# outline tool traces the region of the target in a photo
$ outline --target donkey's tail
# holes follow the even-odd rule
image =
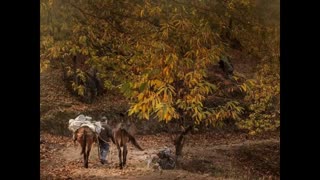
[[[135,137],[130,134],[127,130],[123,129],[121,129],[125,135],[126,134],[129,138],[129,139],[135,147],[142,151],[145,149],[142,148],[141,147],[136,140]]]
[[[81,155],[85,153],[85,151],[87,143],[86,140],[87,142],[87,136],[86,131],[83,131],[83,141]]]

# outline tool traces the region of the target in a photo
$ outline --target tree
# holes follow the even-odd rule
[[[95,68],[98,76],[104,83],[104,89],[118,90],[127,97],[130,104],[129,115],[135,114],[141,119],[148,119],[152,118],[167,122],[174,120],[188,120],[198,124],[202,122],[213,125],[225,119],[230,118],[238,120],[238,125],[243,128],[250,122],[257,122],[270,100],[279,94],[279,81],[278,74],[270,74],[270,66],[279,67],[279,27],[277,23],[265,21],[264,16],[260,15],[259,3],[252,0],[218,0],[214,1],[204,0],[124,0],[120,1],[108,0],[41,0],[41,61],[40,65],[42,70],[51,65],[58,65],[76,77],[81,77],[91,68]],[[242,84],[237,84],[238,89],[247,93],[246,101],[252,103],[249,107],[251,116],[243,117],[245,103],[240,100],[232,99],[221,105],[214,107],[204,106],[205,97],[221,91],[216,84],[212,84],[207,78],[209,65],[217,64],[221,56],[229,53],[233,49],[239,49],[250,56],[259,60],[258,72],[267,72],[270,76],[259,76],[258,83],[254,84],[252,79]],[[272,86],[276,89],[265,91],[271,97],[266,97],[264,104],[260,104],[253,98],[256,94],[255,90],[268,88]],[[72,88],[79,94],[84,94],[88,91],[83,87],[87,79],[82,77],[82,84],[77,82],[74,77]],[[232,79],[236,82],[238,78],[236,72]],[[77,61],[78,66],[73,66],[73,59]],[[269,112],[277,111],[271,108]]]

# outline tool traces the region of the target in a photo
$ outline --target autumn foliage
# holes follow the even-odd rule
[[[105,90],[117,91],[127,98],[129,104],[128,115],[136,115],[141,119],[148,119],[152,118],[167,122],[179,119],[184,119],[192,121],[196,124],[202,123],[214,125],[226,119],[233,119],[239,128],[246,129],[252,134],[277,129],[280,125],[280,102],[279,95],[280,91],[279,60],[279,9],[275,8],[266,1],[242,0],[125,0],[118,1],[114,0],[41,0],[41,38],[40,67],[42,72],[49,68],[59,68],[63,70],[69,78],[66,82],[80,96],[92,95],[85,82],[90,80],[86,74],[92,69],[96,70],[94,74],[102,83]],[[234,50],[240,51],[249,58],[258,60],[254,68],[255,74],[251,77],[245,77],[236,71],[229,80],[235,85],[231,91],[239,91],[243,95],[229,97],[218,84],[210,81],[210,72],[209,67],[216,65],[222,56],[230,54]],[[227,102],[214,107],[206,106],[204,102],[211,96],[223,93],[223,97],[230,98]],[[273,0],[271,4],[280,3]]]

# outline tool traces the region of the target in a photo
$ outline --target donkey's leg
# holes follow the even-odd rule
[[[90,154],[90,152],[92,147],[92,143],[94,142],[89,142],[87,145],[86,157],[85,166],[87,169],[88,167],[88,162]]]
[[[121,170],[123,167],[122,159],[122,155],[120,146],[117,146],[119,154],[119,164]]]
[[[83,154],[84,161],[83,161],[85,169],[86,168],[88,168],[87,161],[87,153],[85,151]]]
[[[128,151],[127,149],[127,145],[124,145],[123,148],[123,166],[127,165],[126,164],[127,155]]]

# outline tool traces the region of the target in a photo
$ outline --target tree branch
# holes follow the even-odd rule
[[[112,22],[112,18],[110,17],[103,17],[97,16],[93,14],[89,13],[85,11],[79,7],[71,3],[69,3],[71,6],[78,10],[83,14],[94,18],[100,19],[105,21],[110,25],[116,30],[121,33],[126,33],[122,27],[121,27],[118,23],[116,27]]]

